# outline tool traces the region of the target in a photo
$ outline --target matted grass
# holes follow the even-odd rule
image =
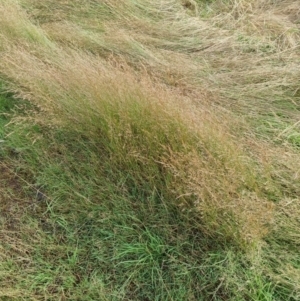
[[[0,100],[1,111],[0,120],[0,189],[1,193],[0,296],[3,300],[299,300],[299,295],[299,197],[300,193],[299,174],[299,26],[296,17],[299,6],[295,0],[276,5],[268,1],[101,1],[22,1],[0,1],[0,75],[2,82]]]

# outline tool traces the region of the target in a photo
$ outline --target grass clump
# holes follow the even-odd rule
[[[66,57],[57,69],[49,68],[30,54],[23,53],[18,57],[22,57],[21,68],[13,69],[8,58],[6,68],[21,74],[34,95],[39,95],[35,102],[40,107],[52,113],[52,123],[71,128],[80,135],[90,137],[99,147],[100,156],[107,162],[112,173],[118,176],[121,170],[127,174],[128,183],[150,193],[154,190],[158,190],[162,197],[179,204],[199,207],[208,226],[207,231],[211,228],[210,223],[220,230],[220,235],[227,237],[239,236],[235,224],[235,215],[232,211],[245,206],[246,200],[253,193],[252,203],[256,198],[257,180],[255,174],[247,164],[238,158],[244,155],[222,130],[207,120],[196,121],[203,116],[189,112],[189,105],[181,104],[181,108],[175,106],[175,95],[168,93],[163,87],[151,85],[147,79],[138,82],[130,74],[116,71],[112,74],[108,67],[104,68],[97,62],[86,57]],[[267,206],[267,202],[258,196],[258,205]],[[37,81],[36,72],[39,67],[44,70]],[[31,65],[33,72],[23,72],[28,69],[25,64]],[[258,216],[253,214],[252,219],[258,223]],[[251,232],[253,226],[246,226]],[[186,106],[183,116],[181,109]],[[216,177],[215,170],[220,170]],[[76,70],[81,70],[80,76]],[[168,101],[172,96],[173,102]],[[203,179],[202,173],[207,174]],[[227,208],[229,215],[226,219]],[[185,119],[189,115],[189,122]],[[34,70],[35,63],[38,67]],[[222,211],[222,217],[218,216]]]

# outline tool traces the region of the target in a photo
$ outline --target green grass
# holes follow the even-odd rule
[[[2,279],[3,292],[1,297],[8,300],[26,300],[45,295],[47,300],[56,300],[62,298],[77,300],[199,300],[216,300],[250,298],[254,300],[272,300],[262,297],[268,295],[271,285],[257,270],[252,271],[250,261],[245,260],[237,250],[230,244],[201,232],[201,220],[195,211],[186,212],[164,199],[163,195],[149,184],[134,180],[126,171],[113,172],[108,164],[104,170],[98,166],[103,164],[104,160],[99,161],[99,148],[93,141],[66,130],[57,130],[49,128],[38,128],[34,125],[22,125],[21,131],[18,125],[13,124],[7,129],[12,131],[5,153],[9,154],[9,148],[19,149],[18,157],[7,160],[20,176],[33,180],[28,204],[14,226],[20,230],[22,245],[19,251],[13,248],[10,241],[4,242],[6,258],[1,264],[1,272],[11,276],[12,282]],[[36,197],[36,188],[48,195],[38,202]],[[248,289],[247,279],[257,274],[252,288]],[[23,259],[18,261],[20,251]],[[11,289],[11,298],[7,291]],[[231,279],[236,276],[236,282]]]
[[[20,176],[32,180],[30,198],[30,203],[25,207],[22,216],[14,223],[22,236],[12,244],[22,241],[20,251],[13,248],[10,241],[4,242],[6,258],[1,263],[0,270],[11,277],[12,282],[2,279],[3,292],[0,296],[6,300],[41,300],[42,294],[46,300],[56,300],[60,298],[75,300],[275,300],[297,300],[290,296],[288,286],[279,287],[266,276],[260,264],[256,265],[244,257],[242,252],[230,243],[211,236],[201,231],[201,220],[196,212],[182,210],[165,199],[159,191],[145,183],[138,183],[125,171],[113,172],[108,164],[104,170],[96,167],[104,163],[103,157],[99,163],[99,149],[97,144],[87,138],[63,129],[39,128],[28,123],[22,126],[22,130],[14,124],[7,129],[13,131],[9,138],[9,146],[20,150],[16,158],[7,160]],[[36,188],[46,194],[39,202],[36,197]],[[34,144],[30,141],[39,137]]]
[[[0,106],[1,110],[0,121],[0,136],[1,140],[3,140],[5,135],[5,126],[9,121],[10,119],[8,115],[14,107],[15,103],[15,100],[11,97],[10,97],[6,94],[0,94]],[[0,91],[3,91],[2,85],[0,83]]]

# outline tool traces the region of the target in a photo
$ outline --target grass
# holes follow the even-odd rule
[[[22,0],[13,2],[2,0],[0,4],[0,63],[1,92],[0,97],[0,237],[0,300],[282,300],[298,300],[300,296],[299,279],[299,168],[299,52],[299,27],[295,20],[298,4],[290,0],[283,5],[260,1],[121,1],[105,0],[100,4],[93,1],[58,1],[54,4],[49,1]]]

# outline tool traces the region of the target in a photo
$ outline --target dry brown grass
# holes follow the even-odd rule
[[[297,150],[297,139],[299,132],[299,120],[300,38],[298,17],[300,9],[298,1],[286,1],[276,4],[271,1],[215,1],[208,12],[194,10],[180,1],[119,1],[107,0],[98,5],[89,0],[80,5],[78,1],[46,1],[24,0],[12,4],[5,0],[0,3],[0,13],[4,16],[0,21],[0,74],[15,95],[34,104],[40,110],[30,117],[36,124],[57,128],[64,127],[89,137],[101,145],[101,149],[109,159],[113,170],[123,169],[132,172],[138,180],[146,182],[184,210],[196,210],[201,218],[200,230],[207,235],[230,241],[246,250],[258,250],[272,236],[279,240],[284,237],[291,243],[299,244],[299,237],[295,231],[298,226],[299,200],[299,154]],[[279,281],[284,283],[286,277],[292,277],[292,288],[298,293],[299,270],[295,267],[287,273],[289,263],[285,262],[280,268],[284,275]],[[266,253],[269,259],[277,252],[276,243],[269,243]],[[272,267],[268,272],[277,282],[276,276]],[[291,137],[296,141],[292,146]],[[21,118],[14,120],[21,123]]]

